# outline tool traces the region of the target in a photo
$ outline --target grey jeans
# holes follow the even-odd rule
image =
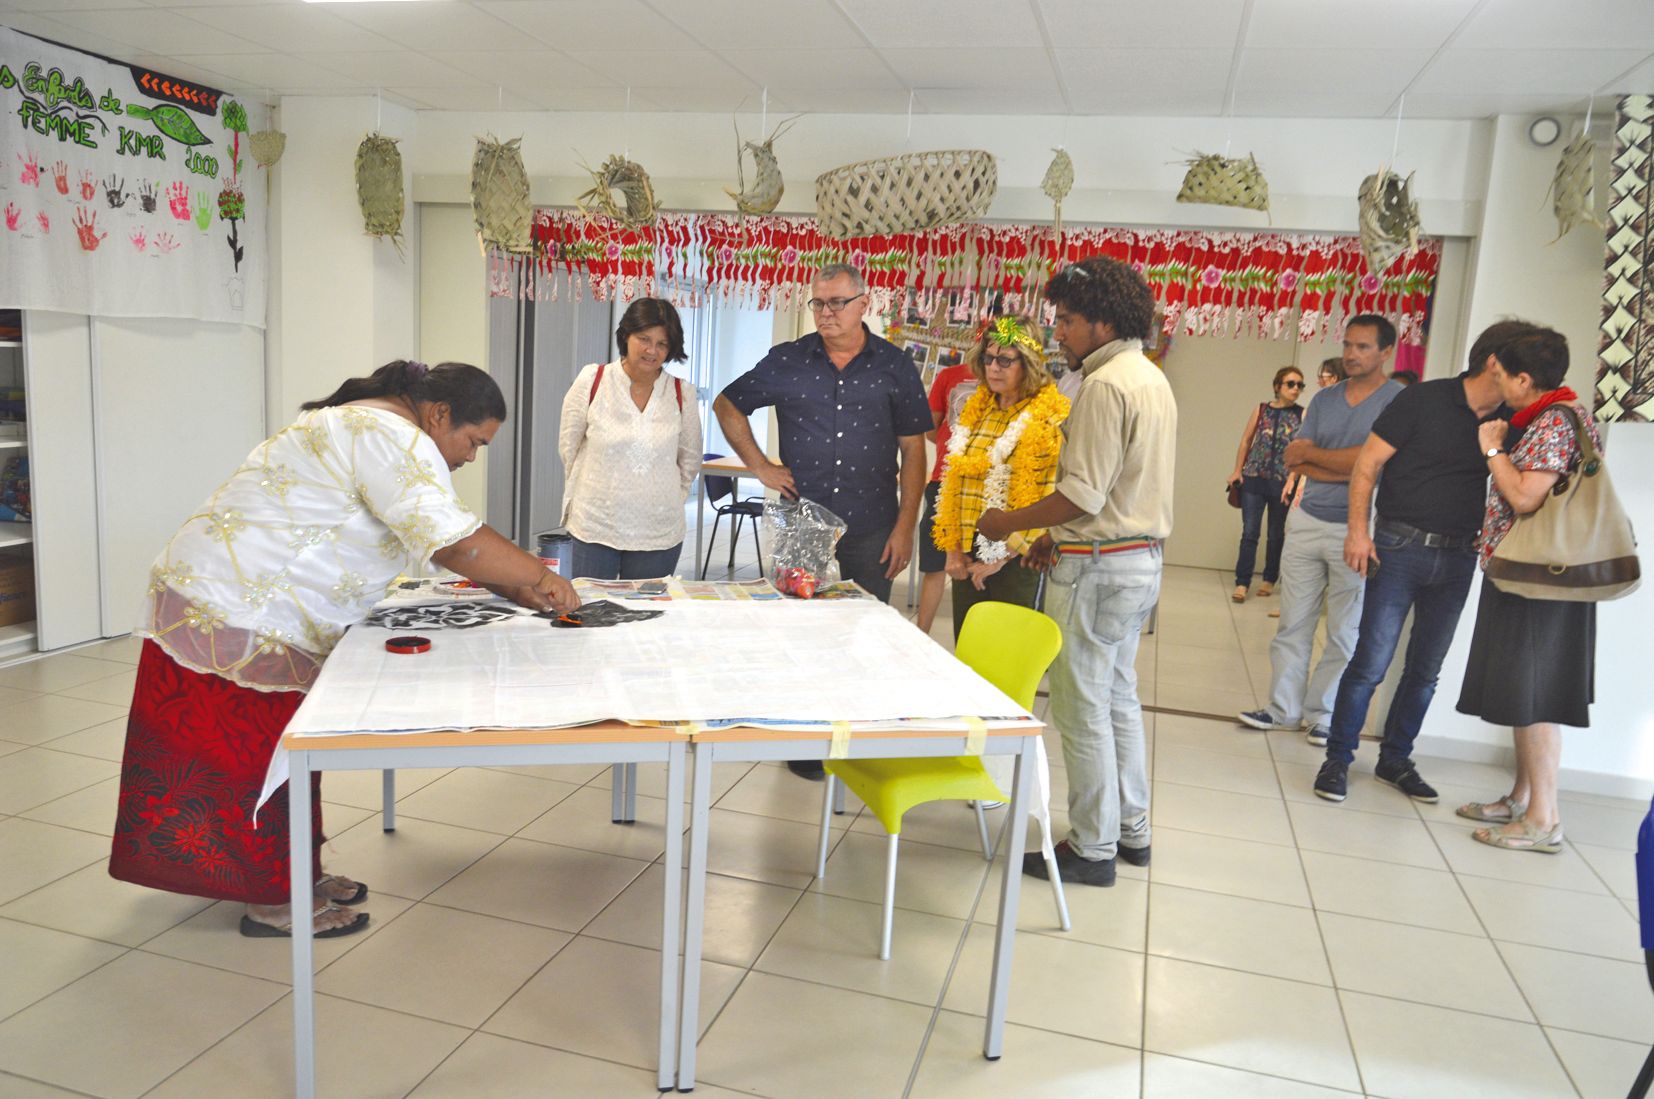
[[[1145,736],[1135,668],[1141,629],[1158,598],[1163,558],[1158,548],[1090,557],[1063,555],[1050,573],[1045,610],[1062,628],[1063,646],[1050,672],[1051,716],[1061,735],[1068,784],[1069,848],[1092,860],[1113,859],[1119,842],[1136,848],[1149,844],[1149,781]]]
[[[1354,650],[1362,612],[1364,580],[1342,560],[1346,525],[1317,519],[1296,508],[1288,516],[1280,574],[1281,617],[1271,648],[1272,677],[1269,710],[1276,719],[1288,725],[1303,721],[1312,728],[1329,726],[1340,678]],[[1323,596],[1327,607],[1326,643],[1311,675],[1310,664]]]

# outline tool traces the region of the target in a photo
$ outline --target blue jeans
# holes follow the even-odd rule
[[[891,534],[891,527],[883,527],[874,530],[844,535],[837,544],[835,554],[842,578],[854,581],[882,602],[889,603],[894,580],[885,576],[887,565],[878,561]]]
[[[1373,693],[1386,676],[1410,609],[1414,619],[1401,677],[1387,714],[1380,751],[1380,763],[1394,765],[1407,760],[1434,694],[1441,666],[1450,646],[1474,574],[1476,559],[1474,548],[1451,549],[1425,547],[1421,536],[1400,533],[1380,519],[1375,527],[1374,542],[1380,565],[1367,579],[1357,645],[1339,683],[1327,747],[1327,759],[1352,763]]]
[[[622,550],[598,543],[589,543],[576,538],[573,542],[573,576],[600,579],[621,579],[628,580],[661,578],[673,575],[677,568],[682,549],[682,542],[670,548],[659,550],[635,551]]]
[[[1264,582],[1274,585],[1279,577],[1288,508],[1281,500],[1285,481],[1247,475],[1243,480],[1241,510],[1243,526],[1235,572],[1235,586],[1244,588],[1250,585],[1254,572],[1257,548],[1266,510],[1268,517],[1268,538],[1265,564],[1262,576]]]

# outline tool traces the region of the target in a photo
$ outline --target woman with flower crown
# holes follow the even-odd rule
[[[970,606],[988,600],[1033,606],[1040,573],[1019,567],[1016,560],[1044,532],[1037,530],[1014,532],[1003,542],[992,541],[976,533],[976,520],[987,508],[1014,509],[1030,506],[1053,492],[1062,437],[1060,427],[1069,414],[1070,401],[1059,393],[1045,365],[1040,331],[1027,316],[1003,316],[986,323],[965,359],[980,384],[962,410],[949,440],[933,529],[934,543],[947,554],[946,572],[953,580],[953,620],[955,640]]]

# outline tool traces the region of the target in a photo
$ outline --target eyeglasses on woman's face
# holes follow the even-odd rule
[[[1014,352],[1002,354],[983,354],[982,361],[984,368],[995,367],[1008,370],[1013,369],[1021,364],[1021,357]]]
[[[1286,380],[1281,383],[1281,388],[1286,389],[1301,390],[1305,384],[1303,380]]]
[[[838,314],[851,304],[866,295],[857,294],[851,297],[826,299],[816,298],[809,299],[806,304],[812,313],[820,313],[824,311],[833,314]]]

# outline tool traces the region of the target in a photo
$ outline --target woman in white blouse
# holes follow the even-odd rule
[[[478,520],[455,495],[450,476],[492,439],[506,413],[503,396],[491,377],[471,365],[396,361],[305,406],[294,423],[261,444],[178,530],[156,560],[138,635],[144,639],[127,729],[110,874],[119,879],[173,892],[243,902],[242,934],[255,937],[290,934],[287,788],[283,787],[253,814],[270,760],[286,725],[346,628],[363,619],[399,574],[426,572],[434,562],[533,609],[567,611],[580,605],[570,584]],[[364,928],[368,915],[350,908],[367,898],[367,885],[320,872],[321,804],[318,782],[313,787],[313,928],[319,937],[346,935]]]
[[[646,579],[674,574],[686,532],[685,503],[702,464],[702,421],[695,388],[664,370],[665,363],[685,361],[682,326],[675,308],[663,299],[645,298],[632,302],[616,329],[619,360],[583,367],[565,396],[558,448],[566,471],[562,524],[573,537],[573,570],[576,577]]]

